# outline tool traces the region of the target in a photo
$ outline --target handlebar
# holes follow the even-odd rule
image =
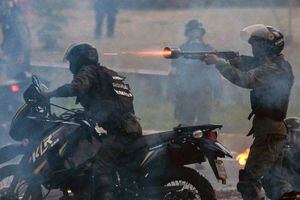
[[[51,103],[50,104],[50,100],[43,95],[43,88],[47,88],[40,80],[36,75],[32,75],[32,83],[25,91],[23,95],[25,101],[28,105],[32,106],[32,108],[40,114],[42,114],[45,118],[46,116],[50,117],[52,116],[51,107],[51,106],[59,108],[73,114],[68,114],[64,113],[62,117],[66,120],[66,116],[70,119],[74,117],[74,116],[78,116],[83,112],[79,109],[68,109],[64,107]],[[58,117],[53,115],[53,117]]]

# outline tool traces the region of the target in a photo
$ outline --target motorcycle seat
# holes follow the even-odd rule
[[[140,149],[150,147],[154,147],[155,145],[159,145],[172,139],[176,136],[175,132],[173,131],[165,131],[167,132],[153,133],[155,134],[146,135],[142,136],[133,143],[126,151],[128,153],[129,153],[140,150]]]
[[[222,128],[222,125],[207,124],[205,125],[191,126],[175,127],[174,130],[146,135],[143,136],[138,139],[131,145],[130,146],[126,152],[133,152],[141,149],[142,148],[153,147],[157,145],[159,145],[172,139],[177,135],[176,133],[188,132],[192,132],[197,130],[208,131],[209,131]]]

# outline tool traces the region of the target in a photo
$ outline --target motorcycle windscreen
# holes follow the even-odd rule
[[[29,138],[31,134],[34,134],[33,131],[35,132],[39,132],[41,129],[41,124],[32,120],[32,119],[26,117],[30,115],[31,111],[30,107],[26,104],[23,104],[17,111],[12,120],[9,132],[10,137],[15,140],[18,141],[20,141],[24,139],[25,138]]]

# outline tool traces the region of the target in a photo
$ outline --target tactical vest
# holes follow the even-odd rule
[[[129,85],[125,83],[125,77],[120,76],[114,71],[99,65],[94,68],[97,75],[97,83],[90,91],[87,95],[79,97],[78,98],[79,101],[92,117],[99,123],[109,121],[113,118],[118,118],[126,113],[134,113],[133,102],[133,96],[130,90]]]
[[[281,121],[286,117],[288,106],[291,89],[293,84],[294,80],[292,69],[289,63],[283,59],[280,59],[273,61],[278,67],[281,72],[280,77],[273,81],[270,85],[263,87],[257,88],[252,90],[250,94],[252,113],[256,115],[270,118],[274,120]]]

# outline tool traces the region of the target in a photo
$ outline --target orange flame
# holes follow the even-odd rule
[[[250,150],[248,147],[244,152],[239,154],[236,158],[236,159],[241,166],[245,166],[246,162],[250,152]]]
[[[156,50],[151,50],[147,51],[137,51],[121,52],[107,52],[102,55],[109,56],[117,56],[122,55],[139,56],[143,57],[146,56],[169,56],[171,55],[171,51],[168,51],[164,50],[166,51]]]
[[[141,52],[136,52],[136,55],[145,56],[166,56],[171,55],[171,51],[139,51]]]
[[[102,55],[109,56],[115,56],[119,55],[119,53],[113,52],[107,52]]]

